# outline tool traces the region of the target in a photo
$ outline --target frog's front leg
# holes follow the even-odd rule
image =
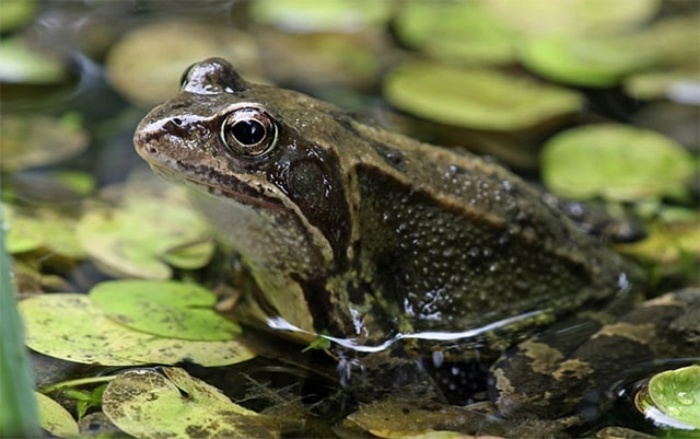
[[[604,325],[594,320],[580,318],[564,326],[554,327],[506,352],[492,367],[489,390],[501,413],[507,416],[528,413],[550,419],[575,414],[585,422],[594,421],[611,402],[614,396],[610,390],[621,380],[629,381],[641,378],[664,368],[663,360],[683,358],[698,362],[700,353],[698,330],[700,319],[700,289],[690,289],[668,294],[646,302],[615,321]]]

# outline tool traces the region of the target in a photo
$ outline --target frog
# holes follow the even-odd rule
[[[304,345],[320,337],[331,344],[343,384],[366,382],[377,391],[386,382],[405,381],[404,389],[428,382],[424,361],[436,365],[468,361],[491,361],[489,381],[492,397],[503,411],[527,410],[534,397],[517,396],[518,369],[528,368],[542,375],[540,356],[559,356],[559,348],[548,348],[547,335],[561,332],[557,325],[599,309],[629,309],[645,281],[639,269],[610,248],[605,241],[584,231],[540,189],[524,181],[497,162],[459,149],[435,146],[398,134],[334,105],[292,90],[246,80],[224,59],[212,58],[193,64],[183,75],[180,92],[148,113],[137,127],[133,140],[138,153],[159,176],[188,188],[193,203],[223,240],[237,252],[256,285],[243,301],[251,322]],[[573,410],[577,403],[555,403],[564,409],[550,410],[546,396],[540,395],[538,414],[554,418]],[[608,323],[600,319],[592,323],[581,323],[595,333]],[[576,361],[569,363],[568,376],[593,374],[575,371]],[[502,357],[506,351],[515,351],[515,357]],[[501,372],[511,363],[509,375]]]

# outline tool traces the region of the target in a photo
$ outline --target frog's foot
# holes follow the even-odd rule
[[[503,415],[509,416],[525,413],[532,413],[538,416],[551,419],[574,414],[589,422],[598,419],[615,395],[611,391],[618,382],[638,379],[663,368],[663,360],[678,358],[698,358],[698,327],[700,320],[700,290],[692,289],[668,294],[644,303],[616,321],[605,325],[581,321],[575,326],[553,328],[515,347],[493,365],[489,382],[489,393]]]

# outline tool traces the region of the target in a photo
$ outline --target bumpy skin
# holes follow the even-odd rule
[[[287,321],[307,331],[325,330],[335,336],[354,339],[359,343],[379,343],[399,333],[426,331],[457,332],[479,327],[526,312],[541,311],[555,315],[575,309],[589,301],[609,298],[630,288],[630,268],[613,252],[575,227],[562,213],[541,201],[541,194],[500,166],[469,154],[438,148],[362,123],[335,107],[295,92],[244,82],[225,60],[211,59],[194,65],[187,73],[181,94],[153,110],[141,123],[134,138],[138,152],[162,175],[185,183],[202,193],[197,202],[210,220],[243,256],[271,307]],[[237,157],[220,138],[222,120],[238,107],[256,104],[274,120],[280,135],[274,148],[260,157]]]

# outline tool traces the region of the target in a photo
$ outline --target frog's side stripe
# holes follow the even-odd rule
[[[657,361],[678,358],[689,358],[696,361],[700,358],[699,332],[700,322],[700,290],[691,289],[670,293],[636,308],[613,323],[604,325],[593,320],[578,319],[568,329],[560,327],[551,329],[509,351],[493,366],[489,389],[502,414],[511,415],[530,413],[549,418],[555,418],[575,413],[587,421],[595,419],[612,400],[611,389],[620,380],[633,381],[662,368],[663,362]],[[567,351],[560,346],[574,346]],[[583,400],[572,395],[584,396]]]

